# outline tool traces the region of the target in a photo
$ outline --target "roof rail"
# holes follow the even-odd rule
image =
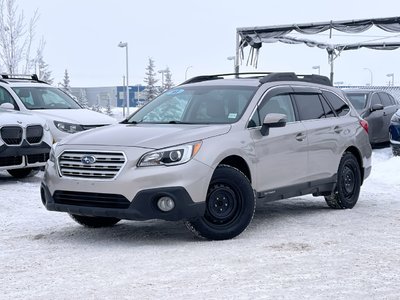
[[[203,75],[194,77],[187,80],[180,84],[181,85],[185,84],[194,83],[211,80],[221,79],[225,79],[225,77],[229,76],[233,76],[237,78],[257,78],[262,77],[268,74],[271,74],[271,72],[244,72],[240,73],[228,73],[209,75]],[[247,76],[243,77],[242,75],[254,75],[256,76],[245,77]]]
[[[22,74],[0,74],[0,80],[3,79],[2,81],[9,79],[24,80],[28,80],[35,81],[39,83],[46,83],[47,85],[47,82],[40,80],[39,79],[37,75],[37,74],[28,75]]]
[[[307,82],[324,85],[331,86],[332,86],[332,84],[329,78],[325,76],[317,75],[313,74],[309,75],[296,75],[296,74],[292,72],[289,72],[285,73],[273,73],[266,76],[260,79],[260,83],[263,84],[268,82],[283,81],[294,81]]]

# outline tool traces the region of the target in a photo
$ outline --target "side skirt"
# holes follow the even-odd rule
[[[294,185],[271,190],[261,192],[257,192],[257,199],[266,202],[275,201],[303,195],[311,194],[314,196],[327,196],[331,194],[335,188],[337,179],[337,175],[336,174],[330,178],[298,184]]]

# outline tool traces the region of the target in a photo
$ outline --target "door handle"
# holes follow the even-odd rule
[[[343,130],[344,129],[339,126],[335,126],[334,128],[334,132],[339,134],[340,133],[343,131]]]
[[[387,114],[384,110],[383,115],[384,116],[388,115]]]
[[[303,133],[298,133],[295,138],[296,138],[297,141],[303,141],[306,137],[307,136]]]

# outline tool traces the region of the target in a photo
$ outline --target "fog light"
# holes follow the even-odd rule
[[[165,212],[171,211],[175,206],[175,204],[172,198],[165,196],[164,196],[160,198],[157,203],[158,208],[162,211]]]

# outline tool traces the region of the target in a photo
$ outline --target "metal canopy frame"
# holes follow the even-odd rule
[[[328,56],[328,60],[331,69],[330,78],[333,83],[334,71],[334,60],[339,56],[342,51],[353,50],[364,48],[379,50],[394,50],[400,48],[400,41],[372,43],[366,42],[346,44],[331,44],[303,38],[298,38],[288,35],[294,31],[306,35],[314,35],[322,32],[329,31],[329,38],[332,38],[332,34],[333,30],[341,32],[354,34],[361,33],[375,27],[390,33],[397,33],[396,37],[400,31],[400,17],[391,17],[389,18],[361,19],[357,20],[335,21],[308,23],[285,25],[280,25],[257,27],[251,27],[237,28],[236,33],[235,73],[239,73],[239,65],[244,59],[244,48],[250,45],[250,50],[247,62],[257,67],[259,51],[263,43],[272,43],[279,42],[289,44],[305,44],[310,47],[316,47],[327,50]]]

